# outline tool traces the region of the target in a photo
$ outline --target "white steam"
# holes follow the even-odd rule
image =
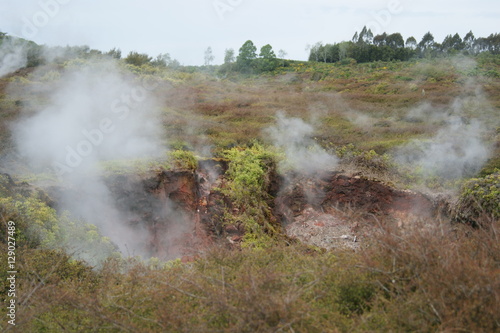
[[[159,151],[161,129],[158,125],[157,109],[148,94],[148,83],[138,82],[134,85],[110,62],[105,62],[67,71],[62,76],[50,98],[49,106],[42,109],[33,116],[18,123],[14,130],[14,134],[19,152],[28,158],[31,163],[41,168],[52,168],[60,175],[81,174],[82,170],[104,160],[148,156]]]
[[[310,124],[306,123],[300,118],[289,118],[280,111],[277,115],[276,125],[266,129],[265,133],[272,141],[274,145],[284,151],[286,159],[280,167],[290,167],[294,170],[302,172],[307,174],[311,174],[323,170],[330,170],[336,167],[338,162],[337,157],[330,155],[312,139],[314,128]]]
[[[66,188],[77,194],[62,199],[62,208],[69,210],[76,216],[98,226],[102,233],[113,241],[124,254],[143,255],[147,234],[140,226],[133,228],[125,222],[133,219],[132,212],[117,209],[116,200],[106,183],[101,178],[99,163],[106,160],[152,157],[161,153],[162,129],[159,121],[159,109],[150,91],[155,86],[150,82],[133,79],[121,72],[112,61],[100,61],[65,70],[53,88],[46,106],[42,107],[33,115],[18,122],[13,128],[13,135],[18,151],[34,169],[56,172]]]
[[[424,102],[414,107],[408,111],[404,118],[405,121],[413,123],[432,123],[445,121],[449,116],[445,109],[439,108],[434,107],[430,102]]]
[[[476,120],[466,123],[458,117],[454,117],[449,120],[447,126],[443,128],[432,138],[427,141],[417,140],[399,150],[396,158],[398,162],[420,172],[425,176],[437,176],[450,179],[455,179],[473,175],[480,171],[481,168],[487,160],[489,156],[489,150],[481,137],[482,125]]]
[[[397,150],[395,156],[397,162],[427,177],[437,176],[448,179],[456,179],[477,174],[490,156],[490,147],[484,138],[486,130],[484,123],[477,119],[470,119],[464,115],[463,107],[466,101],[462,99],[457,99],[449,110],[432,108],[430,104],[426,103],[410,111],[407,118],[418,121],[439,122],[445,125],[432,137],[426,140],[415,140]]]
[[[9,38],[5,38],[4,40],[0,40],[0,78],[15,71],[26,66],[27,64],[27,50],[22,43],[16,42]]]

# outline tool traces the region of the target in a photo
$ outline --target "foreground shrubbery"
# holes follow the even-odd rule
[[[315,251],[300,245],[279,245],[269,249],[232,251],[216,247],[194,262],[186,264],[175,262],[163,265],[140,262],[109,260],[101,270],[94,271],[58,252],[26,249],[19,251],[20,264],[18,326],[19,331],[46,332],[64,331],[141,332],[284,332],[446,331],[494,331],[500,329],[497,313],[500,297],[499,255],[500,247],[496,233],[470,230],[466,227],[453,231],[444,225],[435,224],[403,232],[382,225],[368,248],[358,253]],[[492,226],[498,231],[498,222]]]

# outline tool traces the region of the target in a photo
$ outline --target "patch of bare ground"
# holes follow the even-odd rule
[[[410,229],[416,222],[446,215],[447,206],[439,201],[420,193],[407,190],[400,190],[380,181],[364,177],[357,174],[348,174],[336,172],[330,172],[314,177],[309,177],[301,175],[292,175],[276,199],[276,214],[281,220],[288,236],[296,238],[308,244],[328,249],[337,248],[343,248],[356,249],[367,240],[377,227],[380,227],[380,220],[402,229]]]

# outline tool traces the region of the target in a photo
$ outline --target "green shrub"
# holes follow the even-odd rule
[[[338,291],[337,302],[339,306],[341,313],[345,315],[362,314],[366,310],[370,309],[369,303],[374,295],[375,291],[374,287],[370,284],[364,283],[361,281],[353,280],[347,283],[344,283],[338,286]]]
[[[498,168],[496,172],[483,178],[475,178],[471,179],[464,184],[456,207],[456,219],[462,222],[470,223],[476,226],[484,226],[489,221],[500,219],[500,171]]]
[[[230,161],[228,170],[226,174],[228,182],[222,190],[223,194],[230,199],[232,207],[227,207],[225,217],[225,224],[242,223],[245,229],[245,234],[242,245],[257,248],[267,247],[273,244],[273,240],[272,236],[277,234],[277,232],[269,203],[271,199],[268,193],[269,181],[270,183],[269,175],[275,169],[274,154],[267,150],[259,144],[255,144],[250,148],[246,148],[236,147],[224,152],[223,155]]]
[[[336,149],[336,155],[341,159],[341,163],[349,163],[354,165],[357,167],[367,170],[381,173],[394,172],[394,166],[391,161],[389,156],[385,154],[381,155],[377,154],[374,150],[365,151],[357,149],[352,143],[347,145],[343,146]]]
[[[19,185],[13,182],[5,176],[0,175],[0,216],[2,220],[15,222],[16,228],[15,238],[17,247],[64,250],[75,258],[84,260],[93,265],[98,265],[111,256],[117,256],[116,248],[109,238],[102,236],[96,226],[69,217],[67,213],[59,213],[48,205],[43,192],[30,189],[26,184]],[[0,239],[7,240],[4,227],[0,231]]]
[[[177,169],[193,171],[196,170],[198,164],[195,156],[192,151],[180,150],[174,150],[169,153],[170,160],[173,165],[173,167]]]

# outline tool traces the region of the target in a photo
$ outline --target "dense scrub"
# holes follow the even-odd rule
[[[133,260],[109,260],[102,269],[92,271],[59,252],[23,248],[19,250],[20,263],[18,324],[15,331],[63,331],[150,332],[156,331],[179,332],[273,332],[277,330],[301,332],[339,331],[343,332],[390,331],[494,331],[500,328],[496,310],[500,304],[499,244],[496,234],[464,229],[452,230],[436,223],[432,226],[404,234],[383,227],[368,249],[360,252],[326,252],[309,249],[301,245],[275,246],[271,249],[233,251],[216,247],[192,263],[171,262],[166,264],[138,262]]]

